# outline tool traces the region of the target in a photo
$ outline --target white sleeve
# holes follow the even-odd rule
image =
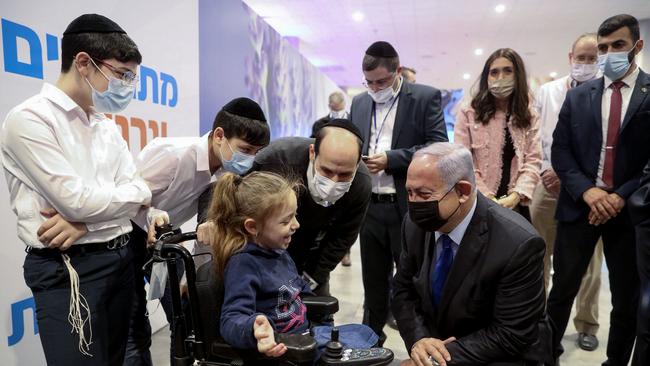
[[[101,223],[105,225],[112,220],[120,218],[134,218],[141,206],[150,204],[151,193],[144,181],[136,177],[132,159],[125,142],[120,147],[120,159],[119,176],[115,186],[93,187],[87,185],[67,160],[52,129],[32,113],[23,111],[9,115],[3,127],[3,150],[15,163],[18,171],[11,172],[44,197],[56,211],[69,221],[89,223]],[[6,165],[5,169],[12,169]]]

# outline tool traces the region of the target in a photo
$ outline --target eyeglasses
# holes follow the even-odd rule
[[[139,80],[139,76],[131,71],[120,71],[114,66],[108,63],[103,61],[96,58],[92,58],[92,60],[102,65],[107,67],[122,83],[124,85],[132,86],[136,84]]]
[[[364,77],[362,81],[362,85],[367,88],[374,85],[378,86],[381,90],[388,86],[386,84],[393,79],[396,74],[395,72],[390,74],[392,75],[385,78],[377,80],[372,81],[368,80]]]

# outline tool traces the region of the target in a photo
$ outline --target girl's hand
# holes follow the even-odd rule
[[[257,341],[257,350],[268,357],[280,357],[287,351],[287,347],[283,343],[277,344],[274,337],[274,332],[273,328],[266,317],[263,315],[258,315],[255,320],[254,325],[254,335]]]

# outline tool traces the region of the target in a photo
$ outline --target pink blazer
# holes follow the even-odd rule
[[[470,149],[473,157],[477,187],[482,194],[489,196],[494,196],[501,180],[502,172],[502,156],[505,140],[505,114],[501,112],[496,112],[495,116],[485,125],[476,120],[476,113],[472,108],[466,107],[460,110],[456,119],[454,131],[454,140]],[[531,109],[533,116],[530,127],[526,129],[521,129],[512,125],[512,118],[508,125],[515,151],[515,156],[511,165],[511,177],[508,186],[508,193],[517,192],[521,197],[522,204],[527,205],[532,198],[533,192],[540,178],[541,158],[541,147],[538,115]]]

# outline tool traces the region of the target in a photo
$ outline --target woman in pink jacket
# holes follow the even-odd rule
[[[455,141],[464,145],[471,150],[474,161],[477,185],[480,192],[505,207],[516,210],[529,219],[527,206],[530,201],[539,178],[541,163],[541,149],[538,118],[532,108],[524,64],[520,56],[513,49],[503,48],[496,51],[487,59],[480,77],[478,89],[471,102],[471,107],[462,108],[457,116],[454,132]]]

